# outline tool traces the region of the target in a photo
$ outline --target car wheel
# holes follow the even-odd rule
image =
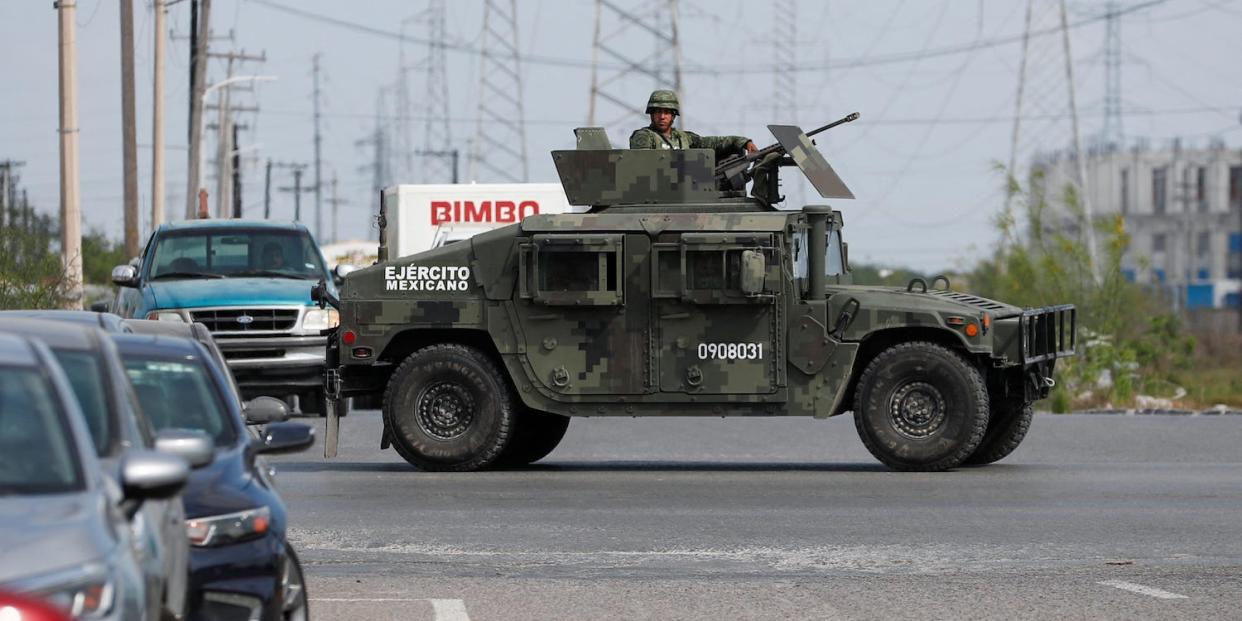
[[[286,552],[287,556],[282,573],[282,619],[286,621],[306,621],[309,617],[309,601],[301,564],[292,546],[286,543]]]
[[[1033,418],[1033,405],[1020,397],[1000,400],[993,406],[987,429],[979,446],[963,463],[971,465],[986,465],[1003,459],[1015,450],[1023,440],[1028,431]]]
[[[509,445],[497,463],[502,466],[517,467],[525,466],[543,459],[557,447],[565,435],[570,417],[523,408],[516,418],[513,437]]]
[[[855,395],[855,424],[860,437],[867,449],[884,464],[895,470],[912,471],[941,471],[958,466],[974,451],[981,441],[988,422],[989,401],[984,381],[978,369],[960,355],[942,346],[927,342],[912,342],[898,345],[884,351],[871,361],[859,380]]]
[[[406,358],[393,374],[385,391],[383,413],[395,450],[411,464],[423,470],[436,471],[473,471],[487,468],[495,463],[510,442],[518,405],[501,371],[487,355],[475,348],[454,344],[441,344],[420,349]]]

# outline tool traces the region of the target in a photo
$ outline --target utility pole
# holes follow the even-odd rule
[[[1102,281],[1094,229],[1095,225],[1090,193],[1088,185],[1085,156],[1082,147],[1079,129],[1075,93],[1073,65],[1065,0],[1060,0],[1059,7],[1060,27],[1062,32],[1069,102],[1075,159],[1077,164],[1078,182],[1078,195],[1083,211],[1085,239],[1088,249],[1089,266],[1093,281],[1098,286]]]
[[[301,197],[302,193],[312,191],[314,188],[303,187],[301,182],[303,173],[308,166],[306,163],[284,162],[276,162],[272,164],[277,167],[292,170],[295,184],[291,187],[281,187],[277,190],[284,192],[292,192],[294,197],[294,222],[301,222]]]
[[[315,53],[312,58],[313,66],[313,91],[314,133],[313,141],[314,153],[314,187],[315,209],[315,238],[322,238],[323,233],[322,206],[321,152],[320,110],[320,53]]]
[[[165,188],[164,171],[164,103],[163,98],[165,71],[164,65],[166,28],[165,23],[167,9],[165,0],[154,0],[153,93],[152,145],[151,214],[151,227],[152,231],[162,224],[165,216],[164,197]]]
[[[58,0],[54,6],[58,11],[59,67],[60,201],[61,231],[61,246],[66,282],[66,308],[81,309],[82,301],[81,220],[79,198],[79,175],[76,76],[76,0]]]
[[[331,243],[335,243],[340,241],[338,230],[339,218],[338,220],[339,205],[348,203],[348,201],[338,197],[338,180],[335,171],[330,184],[331,192],[331,196],[327,201],[331,206]]]
[[[230,201],[228,197],[231,161],[231,152],[236,148],[231,145],[232,139],[232,133],[230,127],[232,123],[232,116],[230,108],[230,87],[226,86],[219,89],[218,99],[217,144],[216,169],[217,178],[216,203],[216,213],[218,218],[228,218]],[[234,62],[233,57],[228,57],[226,79],[232,78]]]
[[[240,150],[238,147],[238,133],[239,125],[231,122],[232,164],[231,168],[232,172],[232,217],[238,219],[242,218],[242,199]]]
[[[133,8],[132,0],[119,0],[120,14],[122,133],[124,228],[124,249],[127,257],[136,257],[139,251],[138,230],[137,158],[134,61]]]
[[[271,218],[271,175],[273,163],[269,157],[266,162],[265,171],[264,204],[264,219],[267,220]]]
[[[186,219],[195,219],[200,190],[199,186],[202,131],[202,99],[205,88],[206,68],[210,30],[209,21],[211,0],[192,0],[192,32],[191,71],[190,110],[188,126],[189,131],[186,203]],[[193,18],[198,18],[198,29],[194,29]],[[193,11],[197,6],[198,12]]]
[[[5,222],[6,214],[11,227],[17,221],[18,215],[16,196],[16,185],[14,169],[23,166],[24,162],[12,160],[0,161],[0,227]]]

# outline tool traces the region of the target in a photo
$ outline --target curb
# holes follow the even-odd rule
[[[1182,409],[1093,409],[1070,412],[1074,414],[1106,415],[1145,416],[1151,415],[1160,416],[1166,415],[1177,416],[1213,416],[1242,415],[1242,410],[1227,409],[1188,410]]]

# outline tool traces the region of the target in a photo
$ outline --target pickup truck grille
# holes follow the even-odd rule
[[[195,310],[190,313],[193,321],[203,323],[211,333],[285,333],[292,331],[297,323],[299,310],[295,308],[222,308],[214,309]]]
[[[1076,308],[1072,305],[1061,305],[1023,311],[1021,322],[1022,357],[1025,364],[1074,355],[1076,342]]]

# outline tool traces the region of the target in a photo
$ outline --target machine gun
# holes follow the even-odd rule
[[[744,190],[746,183],[753,177],[754,171],[753,165],[772,154],[786,154],[788,145],[779,142],[753,152],[734,156],[717,164],[714,170],[717,179],[727,188],[735,190]],[[805,133],[805,136],[810,137],[842,124],[854,121],[860,117],[859,112],[854,112],[845,117]]]

